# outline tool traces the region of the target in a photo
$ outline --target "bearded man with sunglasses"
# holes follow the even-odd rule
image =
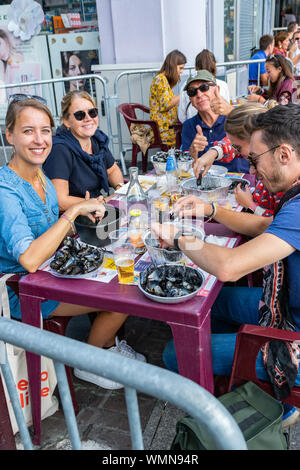
[[[216,82],[216,78],[211,73],[206,70],[199,70],[197,74],[189,78],[184,89],[189,97],[192,105],[197,109],[198,113],[194,116],[183,123],[182,132],[182,151],[189,151],[195,160],[196,160],[214,146],[214,142],[222,140],[226,134],[224,128],[226,116],[221,114],[217,114],[214,104],[216,101],[220,102],[219,89]],[[231,161],[230,163],[221,163],[228,168],[228,171],[238,171],[236,159]],[[233,108],[227,103],[229,111]]]
[[[211,310],[213,368],[216,375],[230,375],[236,339],[236,328],[244,324],[251,324],[293,331],[300,331],[300,133],[300,119],[299,106],[293,103],[286,106],[278,106],[266,112],[249,116],[246,126],[250,137],[250,162],[256,170],[257,176],[271,193],[284,192],[283,197],[276,208],[274,217],[263,217],[253,214],[233,212],[216,205],[207,203],[194,196],[186,196],[178,201],[174,209],[186,216],[206,216],[238,233],[251,237],[250,241],[232,249],[207,243],[199,240],[189,233],[184,233],[171,224],[155,224],[152,228],[155,235],[163,242],[162,246],[176,246],[203,270],[214,275],[222,282],[234,282],[250,273],[263,268],[264,272],[263,287],[223,287]],[[288,397],[294,385],[300,386],[299,360],[300,356],[299,346],[296,342],[270,341],[261,349],[256,364],[256,372],[259,379],[271,381],[277,399],[282,400]],[[169,342],[165,351],[164,358],[167,367],[175,371],[177,366],[174,344]],[[292,424],[299,415],[298,411],[285,405],[284,426]],[[184,211],[187,204],[192,204],[192,210]]]

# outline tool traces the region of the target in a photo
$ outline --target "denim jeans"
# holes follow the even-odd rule
[[[211,339],[212,347],[213,371],[215,375],[224,375],[229,376],[231,372],[235,347],[236,337],[237,333],[233,332],[234,328],[246,323],[257,325],[259,318],[259,304],[262,294],[262,288],[234,287],[223,287],[211,310],[211,323],[212,335]],[[163,353],[163,360],[167,368],[178,373],[178,368],[175,349],[173,339],[166,346]],[[261,351],[258,355],[256,363],[256,372],[259,379],[264,380],[269,380],[264,366]],[[296,381],[296,385],[300,385],[299,371]]]

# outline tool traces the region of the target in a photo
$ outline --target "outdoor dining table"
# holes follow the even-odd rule
[[[176,304],[166,304],[155,302],[145,297],[136,285],[123,285],[119,283],[117,276],[108,283],[97,282],[90,279],[71,279],[54,277],[51,273],[40,270],[35,273],[26,275],[19,280],[19,295],[22,318],[22,322],[39,328],[41,323],[40,310],[40,303],[48,299],[90,307],[95,310],[107,310],[161,321],[166,323],[170,326],[174,340],[177,359],[180,374],[194,381],[212,393],[214,392],[213,372],[211,350],[210,327],[210,310],[222,286],[221,282],[215,279],[207,296],[196,296],[188,301]],[[242,237],[232,232],[219,223],[209,223],[205,225],[206,235],[212,234],[219,236],[236,238],[235,245],[241,243]],[[30,365],[28,369],[28,375],[29,383],[37,383],[40,372],[40,356],[27,352],[30,356]],[[40,434],[40,390],[31,390],[31,400],[39,405],[34,407],[39,417],[33,416],[33,422],[36,434]]]
[[[206,295],[198,295],[183,303],[173,304],[158,303],[146,298],[136,285],[123,285],[118,282],[118,276],[114,277],[109,283],[96,282],[91,279],[74,279],[60,278],[42,270],[38,270],[35,274],[27,274],[19,280],[19,294],[22,322],[37,327],[41,327],[40,305],[47,299],[90,307],[94,310],[107,310],[164,322],[170,326],[174,340],[179,373],[197,383],[213,394],[214,386],[211,347],[210,310],[222,287],[222,283],[214,277]],[[233,232],[219,223],[204,223],[205,234],[233,238],[235,247],[242,242],[242,236]],[[31,387],[31,400],[35,404],[33,412],[33,423],[36,436],[40,437],[41,427],[41,405],[40,390]],[[38,383],[41,367],[40,357],[27,351],[27,356],[31,358],[28,364],[28,376],[29,384]],[[253,175],[244,175],[248,179],[253,186]],[[119,205],[118,200],[111,200],[112,205]]]

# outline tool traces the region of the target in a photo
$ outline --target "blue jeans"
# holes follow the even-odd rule
[[[213,371],[215,375],[230,375],[233,361],[236,338],[237,333],[233,333],[234,328],[246,323],[257,325],[259,318],[259,304],[262,294],[262,288],[234,287],[223,287],[211,310],[211,325],[212,335],[211,339],[212,347]],[[166,346],[163,353],[163,360],[167,368],[178,373],[178,368],[175,349],[173,339]],[[256,363],[256,372],[259,379],[264,380],[268,380],[268,376],[264,367],[261,351],[258,355]],[[296,385],[300,385],[300,377],[299,372],[296,381]]]

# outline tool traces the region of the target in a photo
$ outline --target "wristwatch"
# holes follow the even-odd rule
[[[176,250],[181,251],[178,242],[179,242],[179,238],[183,236],[194,236],[196,238],[195,234],[191,232],[188,232],[178,231],[174,238],[173,242],[176,249]]]

